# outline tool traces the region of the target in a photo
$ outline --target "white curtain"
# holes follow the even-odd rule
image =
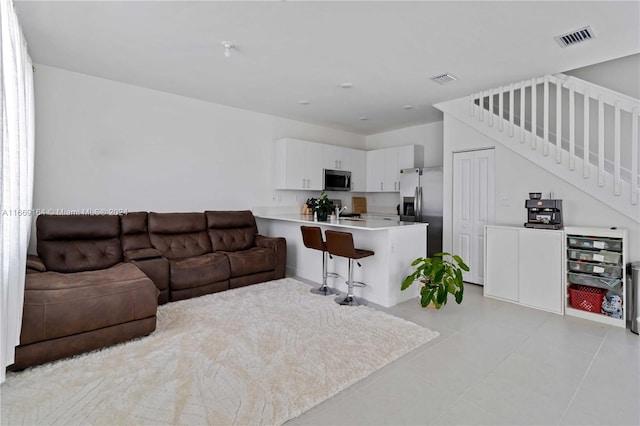
[[[0,132],[2,137],[0,171],[1,236],[0,253],[1,283],[0,309],[0,382],[5,381],[5,367],[13,363],[15,348],[19,343],[23,304],[26,257],[32,218],[34,139],[34,103],[32,63],[27,51],[27,47],[11,0],[0,0],[0,90],[1,112]]]

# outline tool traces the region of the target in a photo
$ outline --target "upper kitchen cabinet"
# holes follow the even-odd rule
[[[398,153],[398,173],[399,175],[399,170],[409,168],[418,168],[424,166],[424,147],[420,145],[409,145],[405,146],[397,147]]]
[[[346,148],[345,166],[345,170],[351,171],[351,191],[366,192],[366,152],[361,150]]]
[[[368,192],[396,192],[400,191],[400,170],[405,168],[422,167],[424,163],[424,147],[417,145],[388,148],[370,151],[367,152],[366,166],[367,172],[367,182],[366,187]]]
[[[366,151],[366,188],[367,192],[383,192],[384,188],[384,150]]]
[[[322,145],[323,151],[323,168],[331,170],[349,170],[347,166],[347,148],[332,145],[328,145],[324,144],[326,145]]]
[[[322,190],[323,166],[323,145],[318,143],[294,139],[287,138],[275,141],[274,164],[274,181],[275,189]]]

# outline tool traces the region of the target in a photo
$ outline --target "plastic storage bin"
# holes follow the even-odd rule
[[[622,250],[622,240],[616,239],[612,239],[597,237],[590,237],[568,236],[568,243],[569,247],[573,248],[577,248],[599,250],[607,250],[621,252]]]
[[[616,290],[621,291],[622,287],[622,280],[619,278],[601,277],[583,274],[575,273],[568,273],[569,278],[569,282],[573,284],[578,284],[596,287],[605,289],[610,290]]]
[[[600,262],[616,264],[620,262],[621,257],[621,253],[611,252],[603,250],[599,251],[589,251],[574,249],[568,249],[568,257],[573,260],[577,260],[593,262]]]
[[[570,271],[584,273],[595,274],[599,276],[605,277],[618,278],[622,278],[623,274],[623,269],[621,267],[605,264],[592,263],[580,261],[569,261],[569,267]]]
[[[570,300],[570,303],[573,308],[586,311],[600,314],[604,295],[606,294],[608,290],[599,288],[573,284],[568,287]]]

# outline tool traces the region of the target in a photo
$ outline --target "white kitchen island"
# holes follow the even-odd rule
[[[297,214],[256,214],[258,229],[261,235],[287,238],[287,272],[320,284],[322,280],[322,255],[319,251],[306,248],[303,244],[300,225],[319,226],[324,231],[328,229],[352,233],[356,248],[375,251],[375,255],[360,260],[362,267],[354,267],[354,280],[366,282],[367,287],[354,289],[355,295],[382,306],[389,307],[418,296],[420,290],[416,284],[404,291],[400,289],[402,281],[412,270],[410,264],[416,257],[425,257],[427,252],[427,223],[417,223],[378,219],[361,219],[343,218],[338,221],[316,222],[309,216]],[[339,273],[341,277],[328,279],[328,285],[344,293],[347,288],[346,281],[348,274],[348,260],[344,258],[334,257],[328,261],[328,271]]]

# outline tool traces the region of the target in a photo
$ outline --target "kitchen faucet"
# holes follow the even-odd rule
[[[348,206],[343,206],[342,208],[336,207],[335,208],[335,212],[336,220],[339,220],[340,216],[340,212],[341,214],[344,210],[348,209]]]

